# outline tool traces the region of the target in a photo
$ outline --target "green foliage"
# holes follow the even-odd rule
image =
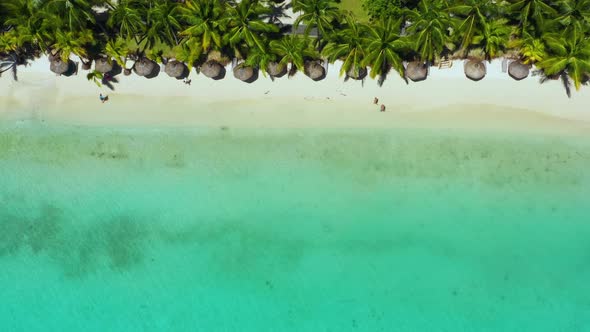
[[[276,62],[278,57],[277,55],[271,51],[269,47],[265,47],[263,48],[253,48],[250,52],[245,62],[246,65],[258,68],[262,71],[263,75],[266,76],[266,72],[268,67],[271,62]]]
[[[475,44],[474,39],[475,35],[483,35],[489,22],[495,20],[499,11],[499,7],[495,4],[495,0],[466,0],[462,1],[458,1],[447,9],[455,17],[455,36],[459,38],[458,40],[460,47],[463,51],[466,54],[470,47]]]
[[[404,11],[411,23],[407,30],[413,43],[414,49],[418,54],[420,59],[424,61],[433,62],[437,56],[441,54],[445,48],[452,49],[450,33],[452,25],[451,17],[448,12],[444,10],[445,8],[443,1],[433,1],[421,1],[417,9]]]
[[[542,60],[546,55],[545,50],[545,45],[544,41],[538,38],[533,37],[532,35],[525,31],[521,37],[514,39],[510,41],[508,46],[518,51],[522,59],[524,64],[533,64],[537,62]]]
[[[105,76],[101,73],[97,71],[91,71],[86,76],[88,80],[94,82],[98,87],[102,87],[102,83],[101,83],[104,77]]]
[[[304,71],[304,60],[307,58],[317,58],[319,53],[312,47],[309,38],[305,36],[289,35],[277,40],[270,41],[270,51],[273,53],[278,55],[279,62],[284,65],[291,64],[291,69],[288,76],[293,76],[296,70]]]
[[[119,0],[118,2],[111,11],[107,24],[111,28],[117,28],[119,36],[125,39],[129,39],[136,38],[145,33],[145,24],[142,17],[144,8],[141,1],[137,0]]]
[[[517,30],[521,36],[526,32],[530,34],[540,33],[545,27],[547,21],[547,17],[556,17],[557,13],[557,10],[551,6],[551,0],[509,0],[509,5],[506,7],[510,17],[516,21],[517,26]]]
[[[502,55],[508,47],[508,43],[512,29],[507,23],[507,19],[502,18],[490,22],[484,25],[482,30],[478,31],[473,37],[472,42],[473,47],[481,49],[488,60]]]
[[[371,19],[376,20],[383,18],[392,17],[397,17],[401,15],[402,9],[402,0],[363,0],[363,7],[368,14]]]
[[[264,6],[256,0],[243,0],[235,6],[227,6],[226,14],[222,22],[228,31],[223,35],[227,44],[243,57],[239,52],[244,43],[248,48],[257,48],[259,51],[265,49],[265,39],[268,33],[278,32],[278,28],[276,25],[264,22],[259,18],[264,15],[270,13],[269,8]]]
[[[64,61],[75,55],[83,60],[106,56],[124,65],[130,59],[145,57],[161,62],[166,58],[174,57],[192,67],[206,60],[209,52],[218,51],[223,57],[244,59],[246,64],[266,71],[269,63],[278,61],[285,65],[290,64],[290,75],[303,68],[306,61],[319,58],[320,54],[330,62],[343,61],[340,75],[370,66],[370,76],[382,83],[392,68],[404,77],[403,61],[419,60],[431,63],[436,62],[441,56],[462,57],[479,52],[490,60],[509,52],[518,55],[524,63],[536,65],[547,76],[565,78],[578,88],[589,76],[590,0],[360,0],[371,19],[367,24],[358,23],[359,17],[343,10],[339,0],[292,0],[293,9],[298,16],[294,21],[295,28],[305,25],[304,34],[285,35],[277,21],[281,16],[272,0],[116,0],[0,0],[0,56],[17,58],[38,56],[41,52],[59,55]],[[91,9],[97,5],[106,8],[108,20],[103,20]],[[317,39],[309,36],[314,28],[318,31]]]
[[[590,41],[576,25],[564,34],[551,34],[546,36],[545,41],[547,52],[546,57],[535,64],[548,76],[557,75],[564,73],[573,81],[576,90],[580,89],[582,83],[590,71]]]
[[[177,33],[181,27],[178,12],[180,8],[178,3],[169,1],[158,1],[147,10],[147,29],[145,37],[146,43],[146,48],[151,48],[159,44],[178,45]]]
[[[105,46],[104,51],[105,54],[112,58],[114,58],[123,66],[125,66],[127,58],[130,52],[129,47],[128,49],[129,40],[124,39],[121,35],[115,39],[110,39]]]
[[[95,23],[95,20],[91,10],[91,4],[86,0],[48,0],[44,6],[45,12],[50,18],[53,23],[63,29],[66,29],[70,31],[77,31],[88,28]]]
[[[75,31],[66,31],[58,30],[56,33],[56,37],[55,42],[52,46],[52,48],[56,54],[59,54],[63,62],[67,62],[71,54],[86,58],[88,57],[88,46],[93,40],[93,35],[91,31],[86,29],[87,30]]]
[[[402,53],[412,48],[411,43],[406,39],[400,35],[400,20],[388,19],[383,19],[369,26],[367,35],[364,39],[365,48],[367,53],[361,65],[371,67],[370,76],[372,78],[379,76],[378,84],[382,85],[390,69],[396,70],[401,77],[405,79],[405,70],[403,64]]]
[[[329,42],[322,51],[322,54],[327,57],[329,61],[333,62],[337,60],[342,60],[343,64],[340,71],[340,77],[350,70],[357,70],[363,67],[361,63],[365,57],[366,51],[364,45],[364,39],[368,28],[364,25],[356,22],[355,17],[349,14],[345,18],[345,25],[333,36],[332,41]]]
[[[584,31],[587,32],[590,27],[590,0],[561,0],[556,2],[559,9],[559,15],[556,19],[563,27],[567,28],[574,27],[580,31]]]
[[[296,12],[303,12],[297,18],[293,24],[296,29],[302,23],[306,24],[305,33],[308,36],[314,26],[318,31],[318,36],[317,41],[320,42],[323,35],[329,34],[340,17],[340,13],[337,4],[334,0],[298,0],[293,3],[293,10]]]
[[[223,24],[224,6],[217,0],[187,0],[180,10],[180,18],[184,24],[184,29],[179,33],[182,38],[182,43],[187,43],[194,47],[198,46],[203,52],[208,52],[213,49],[220,49],[222,46],[222,33],[227,29]]]

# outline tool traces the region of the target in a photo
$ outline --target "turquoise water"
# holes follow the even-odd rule
[[[224,128],[204,130],[79,128],[21,122],[0,127],[0,331],[590,331],[590,139],[413,130],[264,130]]]

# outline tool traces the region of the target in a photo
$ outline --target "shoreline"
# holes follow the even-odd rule
[[[234,79],[230,64],[224,79],[215,81],[193,72],[189,77],[193,83],[189,86],[162,73],[154,79],[120,75],[114,91],[96,85],[86,79],[87,70],[70,77],[59,77],[49,71],[49,61],[44,57],[25,67],[19,67],[19,81],[15,83],[8,74],[0,78],[0,121],[33,120],[68,124],[94,126],[231,127],[276,128],[427,128],[512,131],[582,135],[590,133],[590,91],[583,89],[573,93],[571,99],[567,98],[559,80],[540,84],[535,76],[517,82],[501,71],[501,59],[487,63],[488,73],[482,81],[472,82],[464,76],[462,62],[457,60],[450,69],[432,68],[430,75],[424,82],[406,84],[395,72],[379,87],[376,81],[368,78],[363,82],[350,80],[346,83],[339,76],[339,63],[329,66],[325,80],[315,82],[299,72],[292,78],[283,77],[273,81],[261,74],[258,80],[250,84]],[[109,101],[102,105],[98,99],[98,93],[109,94]],[[382,102],[387,108],[387,112],[379,113],[379,106]],[[380,98],[378,106],[371,103],[374,97]]]

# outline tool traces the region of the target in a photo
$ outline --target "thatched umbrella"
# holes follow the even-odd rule
[[[107,58],[100,58],[96,60],[95,61],[95,70],[101,73],[107,73],[113,70],[113,66],[112,62],[109,62]]]
[[[82,61],[82,69],[85,70],[90,70],[92,64],[92,60],[87,60],[89,61]]]
[[[516,80],[521,80],[527,77],[528,77],[530,70],[530,66],[525,64],[518,60],[514,61],[513,61],[509,64],[508,69],[509,76]]]
[[[467,78],[468,78],[474,81],[478,81],[484,78],[486,74],[486,68],[485,64],[481,61],[477,60],[469,60],[465,62],[464,67],[464,72]]]
[[[219,76],[222,72],[222,66],[216,61],[214,60],[210,60],[206,62],[201,66],[200,71],[202,73],[206,76],[210,78],[215,78]]]
[[[276,62],[269,62],[267,68],[267,73],[272,77],[280,77],[284,76],[287,72],[287,66],[283,64]]]
[[[250,80],[254,77],[254,70],[252,67],[241,64],[237,66],[233,69],[233,71],[234,77],[242,81],[246,82]]]
[[[176,78],[180,78],[184,75],[187,68],[184,64],[184,63],[174,60],[170,61],[168,61],[165,66],[165,72],[171,77]]]
[[[365,78],[367,74],[367,68],[365,67],[356,67],[352,66],[347,72],[347,76],[355,80],[361,80]]]
[[[317,81],[322,79],[325,78],[325,70],[321,64],[317,61],[310,61],[306,63],[305,62],[304,71],[305,75],[306,75],[312,79],[312,80]]]
[[[69,62],[65,62],[63,61],[58,57],[55,58],[50,61],[50,70],[55,73],[59,75],[61,75],[67,72],[69,68]]]
[[[135,63],[134,68],[136,74],[140,76],[145,77],[149,76],[155,72],[157,64],[153,61],[150,60],[146,58],[141,58],[140,60]]]
[[[428,66],[426,63],[418,61],[414,61],[409,63],[408,63],[406,67],[405,72],[406,77],[415,82],[417,82],[422,81],[426,79],[428,75]]]

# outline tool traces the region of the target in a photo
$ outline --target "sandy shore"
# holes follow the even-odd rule
[[[426,127],[485,129],[503,129],[521,131],[546,131],[575,134],[590,133],[590,89],[583,88],[568,99],[559,81],[551,81],[541,85],[535,76],[517,82],[501,71],[501,60],[488,64],[488,74],[482,81],[474,82],[464,78],[462,62],[455,62],[451,69],[432,69],[427,81],[407,84],[396,74],[390,75],[381,88],[369,77],[363,82],[339,79],[339,64],[330,65],[326,79],[316,83],[300,73],[290,79],[285,76],[274,81],[261,75],[255,83],[247,84],[234,78],[229,65],[225,79],[215,81],[192,72],[190,86],[167,76],[163,71],[156,78],[148,79],[132,75],[128,77],[119,74],[114,92],[105,87],[100,88],[86,79],[86,70],[70,77],[57,76],[50,72],[47,58],[42,58],[26,67],[19,67],[17,83],[7,73],[0,78],[0,120],[15,119],[34,119],[64,123],[95,125],[114,125],[273,127]],[[380,113],[378,105],[371,104],[375,96],[387,107],[386,113]],[[109,94],[110,101],[101,105],[98,93]]]

